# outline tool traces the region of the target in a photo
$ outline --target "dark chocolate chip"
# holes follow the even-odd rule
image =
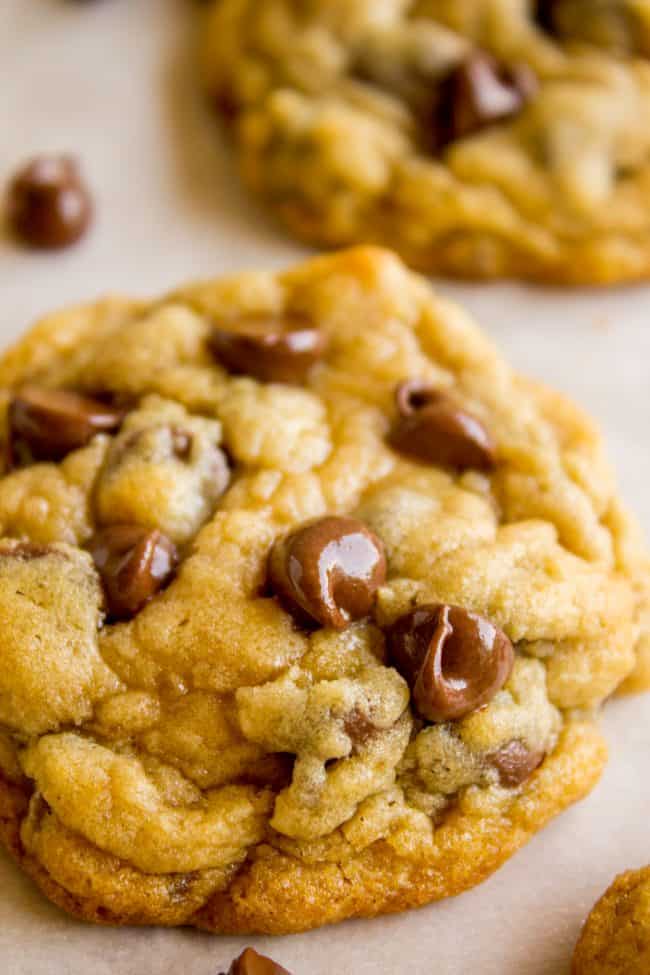
[[[450,396],[419,380],[409,380],[398,385],[395,393],[399,416],[390,435],[391,445],[399,452],[427,463],[451,467],[458,470],[473,469],[489,472],[495,465],[495,445],[491,436],[481,421],[464,409]]]
[[[177,549],[171,541],[158,530],[134,525],[115,524],[104,529],[90,539],[88,547],[102,580],[107,600],[109,615],[112,619],[127,619],[137,614],[170,579],[178,561]]]
[[[513,740],[500,748],[489,756],[490,764],[498,771],[500,783],[505,787],[515,787],[527,780],[543,761],[546,753],[542,750],[535,750],[528,748],[521,740]]]
[[[8,200],[8,217],[10,224],[18,238],[31,247],[42,249],[61,249],[73,244],[86,232],[92,218],[92,201],[88,190],[83,182],[76,161],[68,156],[42,156],[33,160],[17,173],[9,187]]]
[[[307,320],[296,316],[278,318],[270,317],[249,317],[231,322],[214,325],[211,336],[211,348],[224,367],[234,373],[249,375],[259,380],[267,382],[300,383],[305,379],[310,370],[323,355],[326,345],[325,334]]]
[[[537,79],[528,66],[520,65],[511,67],[500,65],[490,56],[482,52],[476,52],[459,65],[442,84],[434,121],[434,140],[439,148],[472,134],[488,126],[514,116],[520,112],[537,91]]]
[[[514,663],[514,649],[508,637],[486,618],[459,607],[432,604],[421,606],[398,619],[387,631],[388,657],[409,684],[415,708],[424,719],[439,722],[459,719],[488,703],[507,681]]]
[[[192,434],[178,428],[171,428],[172,447],[174,455],[181,460],[188,460],[191,453],[193,442],[193,438]]]
[[[535,18],[538,24],[547,32],[553,34],[556,32],[556,21],[555,21],[558,5],[558,0],[536,0],[534,7],[535,11]]]
[[[252,948],[247,948],[238,958],[234,960],[229,970],[228,975],[291,975],[287,970],[267,957],[259,954]]]
[[[8,411],[8,466],[42,460],[59,460],[71,451],[86,445],[96,433],[114,431],[122,423],[123,413],[100,402],[69,391],[49,389],[29,385],[18,389],[11,400]]]
[[[278,595],[300,621],[305,616],[325,626],[343,629],[352,621],[368,616],[373,607],[377,590],[386,579],[386,561],[383,544],[364,524],[352,518],[327,516],[304,525],[274,545],[269,560],[269,580],[272,591]]]
[[[211,98],[211,102],[214,108],[222,117],[227,124],[232,125],[235,121],[241,112],[242,106],[240,101],[232,90],[228,88],[223,88],[213,94]]]
[[[377,728],[366,714],[355,708],[345,717],[343,726],[346,734],[350,739],[354,750],[359,746],[366,744],[377,732]]]

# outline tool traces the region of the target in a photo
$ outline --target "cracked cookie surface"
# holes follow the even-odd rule
[[[298,237],[320,244],[376,243],[396,248],[414,268],[477,278],[513,276],[571,284],[605,284],[648,277],[650,269],[650,62],[650,4],[645,0],[426,0],[270,0],[262,6],[252,0],[213,0],[203,28],[203,71],[208,92],[234,134],[244,179]]]
[[[588,792],[599,776],[606,754],[592,714],[623,683],[648,684],[648,558],[639,531],[620,505],[599,436],[587,418],[562,397],[514,373],[468,317],[385,251],[364,248],[314,260],[282,274],[250,273],[184,288],[154,303],[108,300],[46,318],[0,360],[5,471],[0,482],[0,636],[0,829],[9,848],[50,898],[73,913],[97,922],[194,924],[211,930],[285,932],[419,905],[461,891],[485,878],[553,816]]]
[[[617,878],[593,909],[586,922],[574,956],[572,975],[644,975],[650,968],[650,866],[639,870],[624,873]]]

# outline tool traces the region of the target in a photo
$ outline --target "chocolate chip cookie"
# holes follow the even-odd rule
[[[307,3],[292,0],[213,0],[204,23],[204,80],[213,103],[226,118],[238,148],[243,176],[297,236],[318,244],[377,243],[396,248],[411,265],[424,270],[478,278],[513,276],[570,284],[609,283],[649,277],[650,259],[650,6],[647,0],[317,0]]]
[[[573,975],[646,975],[650,969],[650,866],[636,871],[630,871],[619,876],[595,906],[587,920],[575,952],[572,971]]]
[[[599,436],[588,419],[559,395],[514,373],[468,317],[385,251],[365,248],[317,259],[282,274],[252,273],[191,286],[151,303],[109,300],[47,317],[0,360],[4,471],[0,483],[0,824],[6,845],[50,898],[71,912],[97,922],[196,925],[214,931],[290,932],[356,916],[396,911],[457,893],[486,878],[550,818],[587,793],[601,774],[606,749],[590,715],[628,678],[646,684],[649,638],[648,558],[636,527],[621,507]]]

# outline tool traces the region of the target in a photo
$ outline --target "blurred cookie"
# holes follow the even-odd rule
[[[582,0],[384,0],[319,0],[306,5],[289,0],[220,0],[212,4],[205,23],[203,60],[206,89],[232,128],[245,180],[299,237],[322,244],[377,243],[396,248],[410,264],[424,270],[478,278],[513,276],[570,284],[605,284],[648,277],[650,266],[650,5],[629,0],[593,3]]]

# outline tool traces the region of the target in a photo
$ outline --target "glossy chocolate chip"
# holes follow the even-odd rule
[[[386,580],[386,561],[383,544],[363,523],[348,517],[327,516],[304,525],[274,545],[269,560],[269,584],[299,621],[304,621],[305,617],[326,626],[343,629],[351,622],[367,616],[373,608],[377,588]]]
[[[17,173],[9,187],[8,202],[8,216],[10,224],[18,238],[31,247],[42,249],[62,249],[74,243],[87,231],[92,215],[92,202],[89,192],[83,182],[76,161],[70,157],[42,156],[33,160]]]
[[[450,396],[419,380],[409,380],[398,385],[395,395],[399,416],[390,436],[391,445],[399,452],[427,463],[451,467],[458,470],[472,469],[484,471],[490,471],[495,466],[495,444],[490,434],[482,422],[464,409]]]
[[[387,646],[390,660],[410,685],[415,708],[424,719],[439,722],[459,719],[488,703],[506,682],[514,665],[514,649],[508,637],[486,618],[458,607],[432,604],[421,606],[398,619],[387,631]]]
[[[173,543],[159,531],[135,525],[117,525],[110,526],[96,534],[89,543],[88,547],[103,582],[110,617],[114,619],[127,619],[138,613],[169,580],[178,562],[177,550]]]
[[[250,317],[214,326],[211,336],[211,347],[218,360],[231,372],[248,375],[265,382],[299,383],[305,379],[310,370],[322,356],[325,350],[326,342],[324,334],[307,320],[293,315],[284,318]]]
[[[96,433],[114,431],[122,422],[123,412],[96,400],[69,391],[48,389],[30,385],[18,389],[11,400],[8,411],[8,455],[9,466],[39,460],[59,460],[71,451],[87,444]]]
[[[482,52],[476,52],[455,69],[442,85],[434,125],[434,140],[439,148],[476,132],[488,126],[518,114],[537,91],[536,77],[527,66],[519,65],[512,67],[499,65],[493,58]]]
[[[508,788],[515,787],[526,781],[542,762],[545,755],[544,751],[531,749],[520,740],[513,740],[500,748],[489,756],[490,763],[498,772],[501,785]]]
[[[231,965],[227,975],[291,975],[287,970],[267,957],[261,955],[251,948],[247,948]]]

